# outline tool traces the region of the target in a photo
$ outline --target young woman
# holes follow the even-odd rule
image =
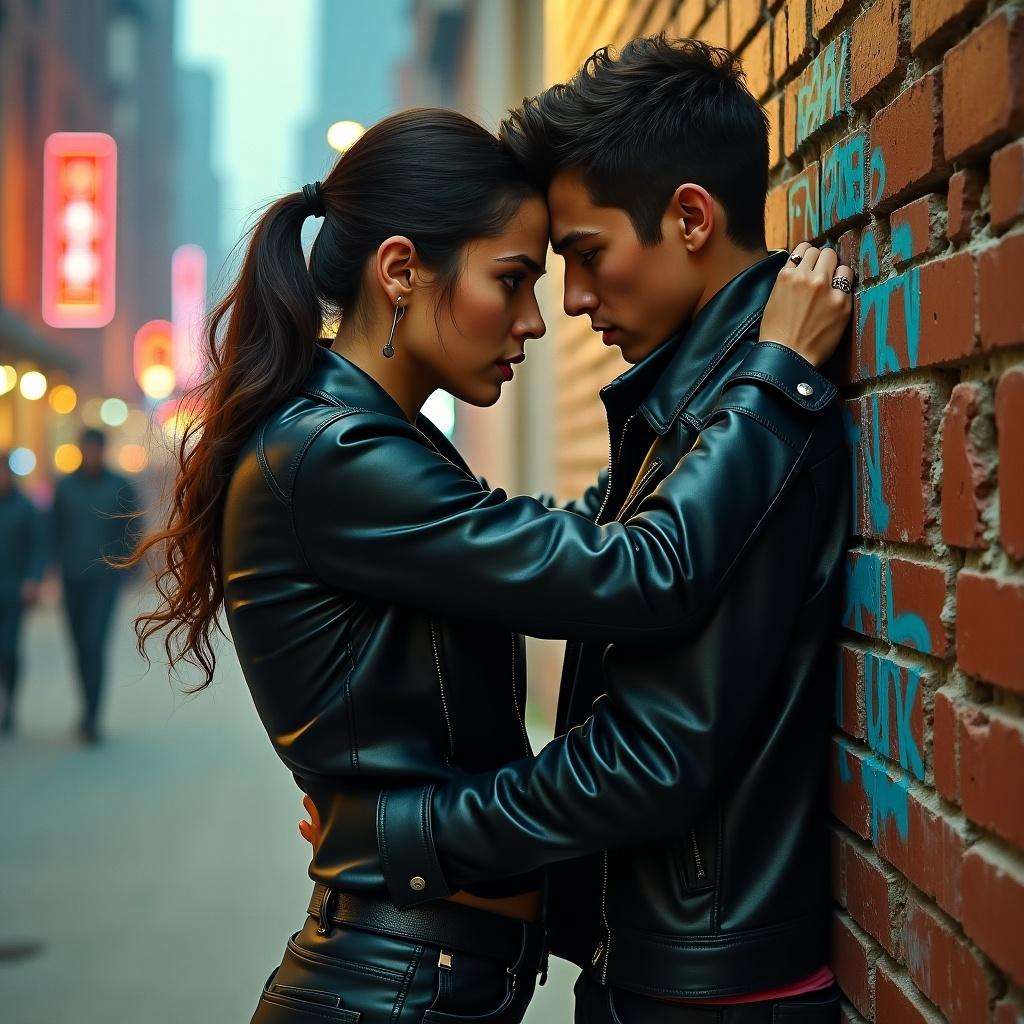
[[[780,484],[764,466],[782,464],[767,448],[783,443],[742,415],[726,411],[705,430],[697,459],[686,459],[626,523],[596,524],[607,481],[562,509],[484,489],[449,442],[417,411],[437,387],[478,406],[492,405],[544,325],[534,292],[548,246],[547,210],[507,151],[483,128],[452,111],[422,110],[395,115],[370,129],[323,181],[277,201],[255,227],[238,281],[211,317],[211,373],[196,393],[198,417],[181,441],[179,469],[167,528],[145,540],[136,556],[161,544],[167,561],[156,582],[164,605],[137,622],[141,643],[163,629],[168,657],[197,664],[212,682],[216,658],[212,638],[222,605],[256,707],[279,756],[321,814],[310,875],[317,882],[306,920],[261,995],[254,1022],[520,1021],[542,956],[538,876],[508,879],[404,912],[387,901],[377,866],[375,796],[383,788],[490,768],[530,753],[524,722],[524,661],[520,631],[543,637],[637,641],[675,634],[710,602],[716,573],[739,552]],[[700,497],[724,460],[744,453],[763,501],[710,534]],[[800,343],[819,362],[831,354],[846,318],[790,282],[779,285],[799,315]],[[324,219],[307,267],[300,245],[301,225],[310,214]],[[319,340],[325,314],[342,318],[331,348]]]

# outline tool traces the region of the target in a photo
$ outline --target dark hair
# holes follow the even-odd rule
[[[653,245],[661,240],[661,218],[678,184],[688,181],[704,186],[723,206],[727,215],[727,235],[738,245],[750,249],[764,247],[764,210],[768,179],[767,120],[763,110],[745,86],[739,58],[728,51],[691,39],[670,39],[663,34],[630,40],[615,57],[605,47],[596,51],[567,83],[556,85],[527,100],[503,121],[498,135],[541,187],[546,189],[555,173],[578,168],[594,204],[626,210],[643,245]]]
[[[106,445],[106,437],[103,432],[95,428],[86,428],[82,430],[79,439],[79,444],[82,446],[89,444],[93,444],[101,449],[105,449]]]
[[[135,620],[140,654],[152,636],[166,629],[163,648],[172,667],[182,660],[200,668],[206,676],[198,690],[212,681],[216,658],[212,642],[224,596],[220,562],[220,532],[225,491],[239,451],[258,424],[306,379],[312,367],[325,315],[359,313],[361,284],[367,262],[384,239],[396,233],[410,237],[426,267],[438,274],[449,299],[458,277],[466,242],[500,234],[526,197],[536,192],[510,153],[483,127],[456,112],[422,108],[393,115],[370,128],[335,165],[321,188],[326,215],[306,265],[299,234],[310,211],[301,189],[274,202],[253,227],[238,279],[212,312],[206,330],[209,366],[205,379],[184,397],[188,423],[177,443],[178,468],[165,527],[143,539],[123,565],[136,565],[155,546],[164,556],[155,579],[161,606]]]

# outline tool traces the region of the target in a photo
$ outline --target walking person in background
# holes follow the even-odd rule
[[[61,479],[56,488],[52,519],[54,555],[61,569],[64,603],[76,657],[83,708],[78,732],[83,741],[91,744],[99,741],[99,720],[105,669],[105,647],[116,599],[123,576],[105,560],[125,556],[132,548],[139,506],[134,489],[126,479],[106,468],[104,461],[106,438],[100,430],[86,429],[79,438],[83,461],[79,469]]]
[[[0,735],[10,734],[14,728],[14,701],[19,672],[19,643],[24,611],[36,602],[40,580],[45,566],[45,537],[43,513],[16,487],[6,452],[0,452],[0,689],[3,695],[0,711]]]

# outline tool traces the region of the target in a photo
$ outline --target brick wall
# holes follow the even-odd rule
[[[891,1024],[940,1021],[1007,1024],[1024,1019],[1024,221],[1024,13],[1013,4],[958,0],[683,0],[677,3],[563,2],[553,24],[549,79],[565,77],[594,47],[664,27],[742,52],[750,88],[764,104],[772,125],[772,182],[767,209],[768,245],[788,248],[804,237],[834,239],[859,275],[852,337],[842,361],[854,491],[855,543],[848,560],[844,631],[837,644],[834,741],[830,759],[834,898],[833,963],[846,997],[846,1019]],[[584,342],[576,326],[561,331],[557,426],[562,490],[576,491],[605,460],[604,426],[593,395],[622,366]]]

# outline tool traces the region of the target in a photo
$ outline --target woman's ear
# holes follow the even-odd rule
[[[683,183],[676,189],[669,203],[668,215],[675,224],[681,240],[689,252],[694,253],[700,250],[708,241],[713,233],[715,224],[715,201],[707,190],[701,186],[693,183]]]
[[[413,290],[419,284],[420,270],[414,243],[407,236],[395,235],[384,240],[377,249],[374,268],[377,282],[388,298],[391,307],[399,303],[407,304]]]

